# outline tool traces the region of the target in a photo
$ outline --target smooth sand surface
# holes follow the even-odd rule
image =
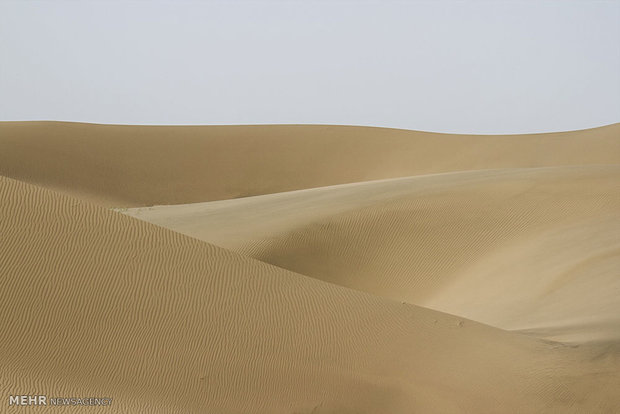
[[[458,136],[376,128],[319,126],[145,127],[39,122],[0,123],[0,310],[0,390],[5,405],[9,395],[36,394],[64,397],[113,397],[113,406],[97,410],[109,412],[286,413],[613,413],[620,412],[620,144],[620,124],[585,131],[517,136]],[[4,407],[13,412],[29,412],[28,407]],[[53,411],[73,412],[81,408],[70,407]]]
[[[414,177],[345,185],[216,202],[128,209],[127,214],[236,251],[275,265],[322,280],[397,300],[415,303],[508,329],[541,330],[538,334],[546,338],[567,341],[620,340],[620,165],[608,165],[475,171]]]
[[[452,135],[382,128],[311,125],[217,126],[124,126],[53,122],[0,122],[0,175],[51,188],[110,207],[130,207],[204,202],[354,182],[442,172],[483,169],[617,163],[620,152],[620,124],[580,131],[545,134],[492,136]]]

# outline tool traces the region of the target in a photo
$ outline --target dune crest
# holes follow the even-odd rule
[[[594,164],[620,163],[620,124],[585,130],[542,134],[486,136],[441,134],[384,128],[314,125],[184,126],[130,126],[53,122],[0,122],[0,175],[47,187],[110,207],[131,207],[191,203],[235,198],[363,181],[454,171],[489,169]]]
[[[620,165],[609,165],[461,172],[354,184],[217,202],[129,209],[126,214],[220,245],[269,263],[319,279],[382,296],[430,307],[508,329],[536,330],[545,338],[575,341],[618,339],[620,307],[616,293],[620,288],[617,272],[620,265]],[[596,335],[587,327],[588,321],[594,321]],[[591,294],[583,295],[583,288],[588,288]],[[571,326],[584,333],[572,332]]]

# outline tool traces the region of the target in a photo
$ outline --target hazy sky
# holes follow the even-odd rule
[[[216,124],[305,123],[370,125],[445,132],[506,133],[572,130],[620,122],[620,1],[354,1],[59,1],[0,1],[0,120],[64,120],[107,123],[146,124]]]

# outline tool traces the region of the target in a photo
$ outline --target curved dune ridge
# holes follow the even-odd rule
[[[609,410],[619,401],[608,398],[620,383],[620,379],[603,363],[584,363],[601,351],[597,348],[571,348],[495,329],[453,316],[335,286],[283,270],[203,242],[37,187],[2,177],[0,181],[0,217],[3,222],[1,267],[4,287],[0,292],[0,315],[5,332],[0,341],[1,380],[4,395],[36,391],[52,396],[112,396],[114,412],[201,412],[306,413],[446,411],[491,413],[498,409],[540,411],[550,407],[569,413],[585,408]],[[585,380],[573,377],[577,372],[595,379]]]
[[[127,214],[236,251],[275,265],[319,279],[397,300],[405,301],[460,315],[506,329],[545,329],[538,333],[546,338],[579,341],[620,338],[620,165],[478,171],[424,176],[330,187],[218,202],[130,209]],[[587,320],[596,321],[595,326],[589,328]]]
[[[258,126],[164,127],[97,125],[54,122],[0,122],[0,321],[6,332],[0,338],[0,390],[6,403],[9,395],[44,394],[50,397],[113,397],[109,412],[310,413],[615,413],[620,411],[620,184],[620,124],[588,130],[548,134],[501,136],[448,135],[380,128],[287,125]]]
[[[579,131],[543,134],[488,136],[442,134],[383,128],[317,125],[189,126],[129,126],[50,122],[0,122],[0,175],[51,188],[110,207],[131,207],[212,201],[363,181],[463,170],[619,163],[620,154],[620,124]]]

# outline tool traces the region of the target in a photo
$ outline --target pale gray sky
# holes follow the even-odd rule
[[[306,123],[372,125],[443,132],[482,133],[512,133],[572,130],[620,122],[620,1],[324,1],[25,1],[0,1],[0,120],[57,120],[134,124],[217,124]]]

